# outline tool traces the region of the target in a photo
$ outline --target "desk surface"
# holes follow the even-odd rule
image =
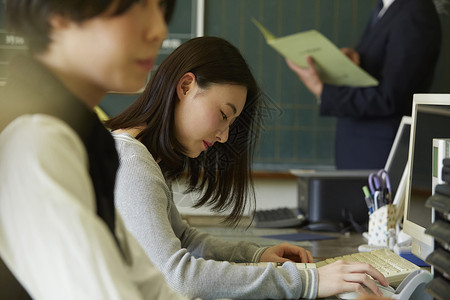
[[[309,233],[312,232],[299,229],[290,228],[286,229],[262,229],[249,226],[250,222],[249,218],[244,218],[239,226],[234,228],[222,223],[223,218],[214,216],[184,216],[184,219],[192,226],[203,232],[207,232],[223,239],[236,241],[243,240],[255,242],[261,246],[269,246],[282,243],[283,240],[264,238],[260,237],[267,235],[286,234],[302,232]],[[313,233],[336,237],[335,239],[318,240],[314,241],[288,242],[302,247],[310,251],[315,259],[320,260],[331,257],[341,256],[358,252],[358,246],[367,242],[361,234],[353,233],[345,233],[347,234],[324,232],[313,232]]]
[[[285,234],[302,232],[311,233],[311,231],[307,231],[299,229],[263,229],[250,226],[250,218],[243,218],[240,224],[235,228],[222,223],[224,217],[214,216],[182,216],[191,226],[196,227],[199,231],[206,232],[226,240],[238,241],[243,240],[254,242],[262,246],[269,246],[282,243],[283,240],[263,238],[260,236],[265,235]],[[351,233],[342,234],[338,233],[320,232],[313,232],[314,233],[337,237],[334,239],[330,239],[313,241],[289,242],[302,247],[310,251],[317,262],[327,258],[350,254],[358,252],[358,246],[367,242],[361,234]],[[321,299],[338,299],[335,296]]]

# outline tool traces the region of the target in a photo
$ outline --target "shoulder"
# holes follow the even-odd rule
[[[412,0],[397,0],[391,5],[395,6],[396,2],[398,2],[395,13],[396,14],[391,17],[399,22],[416,22],[433,24],[437,24],[439,18],[437,8],[434,3],[434,1]]]
[[[159,165],[157,163],[150,152],[143,144],[128,134],[124,133],[112,133],[116,147],[120,160],[124,160],[137,159],[144,161],[152,165],[157,166]]]
[[[152,177],[149,179],[156,180],[154,179],[165,181],[160,167],[152,155],[145,146],[145,145],[129,135],[121,133],[121,134],[112,133],[116,146],[117,151],[119,155],[120,166],[119,169],[119,173],[138,174],[138,173],[142,176],[147,176]]]
[[[23,115],[13,120],[0,134],[0,174],[2,188],[7,189],[12,195],[23,194],[25,198],[38,198],[50,201],[50,198],[58,199],[67,198],[77,199],[89,207],[93,207],[93,191],[88,169],[88,158],[86,149],[76,132],[63,121],[55,117],[41,114]],[[17,190],[17,186],[27,187],[22,191]]]
[[[9,124],[5,128],[0,134],[0,138],[2,142],[2,151],[7,149],[14,151],[34,153],[38,155],[43,151],[50,151],[45,154],[55,153],[63,149],[70,150],[69,152],[81,155],[85,154],[85,149],[81,140],[74,130],[65,122],[55,117],[42,114],[33,114],[29,115],[23,115],[15,119]]]
[[[156,162],[151,154],[145,146],[140,142],[131,136],[125,133],[112,133],[120,159],[129,159],[138,156],[152,162]]]

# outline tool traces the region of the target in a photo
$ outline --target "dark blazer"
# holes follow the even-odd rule
[[[360,54],[360,66],[370,74],[379,80],[379,85],[375,87],[355,88],[344,86],[335,86],[324,84],[321,100],[320,111],[321,115],[333,116],[337,117],[335,156],[337,169],[376,169],[384,167],[400,121],[403,115],[411,115],[413,93],[427,93],[431,85],[435,68],[439,54],[441,42],[441,28],[439,19],[432,0],[395,0],[380,19],[372,28],[369,21],[356,51]]]

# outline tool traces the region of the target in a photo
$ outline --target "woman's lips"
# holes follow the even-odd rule
[[[206,150],[213,145],[213,144],[206,141],[203,141],[204,147]]]

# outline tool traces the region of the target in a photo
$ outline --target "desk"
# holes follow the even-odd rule
[[[297,229],[263,229],[250,226],[251,219],[247,217],[243,219],[239,226],[235,228],[222,223],[223,217],[211,216],[184,216],[184,218],[191,226],[196,227],[199,231],[211,234],[225,240],[235,241],[239,241],[243,240],[257,243],[261,246],[271,246],[282,242],[284,240],[263,238],[261,236],[265,235],[286,234],[303,232],[308,233],[312,231]],[[357,253],[359,245],[367,243],[361,234],[351,233],[342,234],[323,232],[324,235],[337,237],[335,239],[317,240],[297,242],[287,241],[293,244],[300,246],[310,251],[317,262],[327,258]],[[422,276],[416,277],[415,285],[412,286],[414,293],[418,292],[418,299],[424,299],[423,283],[429,276],[424,277],[422,272]],[[322,299],[338,299],[334,296]],[[377,297],[377,299],[387,299]],[[312,232],[316,234],[319,232]],[[408,290],[404,290],[408,293]]]
[[[284,242],[283,240],[263,238],[260,236],[265,235],[285,234],[301,232],[312,232],[299,229],[290,228],[284,229],[263,229],[250,226],[251,219],[245,216],[239,225],[235,228],[222,223],[223,218],[216,216],[182,216],[191,226],[196,227],[199,231],[211,234],[225,240],[236,241],[244,240],[256,243],[261,246],[270,246]],[[315,260],[319,261],[328,258],[350,254],[358,252],[358,246],[367,242],[361,234],[351,233],[344,234],[323,232],[324,235],[338,237],[334,239],[296,242],[288,241],[289,243],[303,247],[311,252]],[[325,299],[337,299],[337,297],[333,296]]]
[[[284,229],[263,229],[250,226],[250,219],[245,217],[237,228],[229,227],[222,223],[222,218],[215,216],[184,216],[184,219],[192,226],[196,227],[199,231],[206,232],[226,240],[238,241],[245,240],[254,242],[261,246],[270,246],[284,242],[281,240],[275,239],[261,238],[262,235],[266,235],[285,234],[301,232],[312,232],[299,229],[290,228]],[[320,240],[316,241],[288,242],[302,247],[310,251],[315,259],[322,260],[326,258],[340,256],[358,252],[358,246],[367,242],[361,234],[353,233],[344,234],[328,232],[314,232],[314,233],[337,237],[336,239]]]

